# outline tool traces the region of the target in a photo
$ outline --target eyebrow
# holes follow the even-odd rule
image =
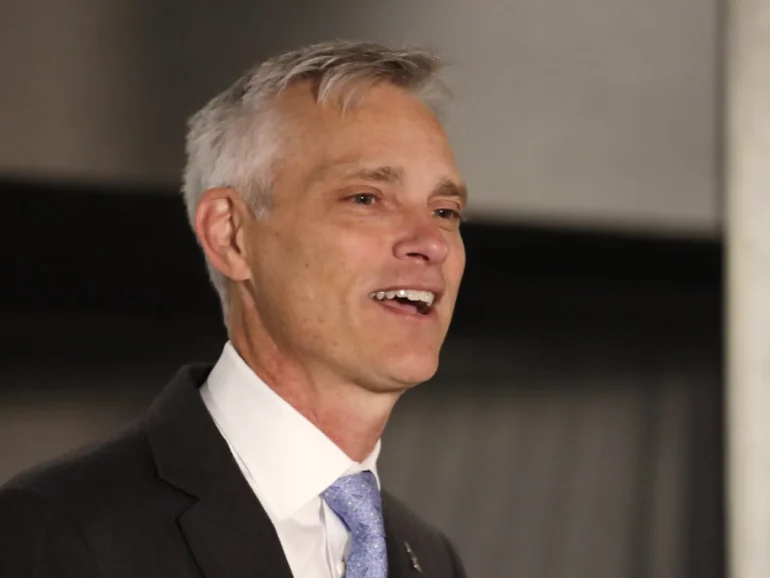
[[[387,166],[383,166],[372,168],[368,168],[359,166],[355,166],[349,170],[342,172],[342,177],[348,179],[360,178],[365,180],[395,184],[403,183],[404,178],[404,171],[401,167]],[[463,205],[467,204],[468,193],[466,184],[457,182],[447,177],[445,177],[440,180],[431,193],[431,197],[451,197],[458,198]]]
[[[464,207],[467,202],[468,195],[467,186],[463,183],[458,183],[448,178],[443,178],[435,188],[431,196],[450,197],[455,197],[459,199]]]

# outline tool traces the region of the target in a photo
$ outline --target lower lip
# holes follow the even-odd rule
[[[370,298],[374,303],[388,312],[399,316],[417,321],[432,321],[436,319],[435,307],[431,307],[426,315],[418,312],[413,306],[402,304],[396,301],[390,300],[384,300],[382,301]]]

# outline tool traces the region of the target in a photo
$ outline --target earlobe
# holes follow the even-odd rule
[[[235,190],[227,188],[217,188],[206,191],[199,202],[195,214],[194,226],[196,234],[206,256],[211,265],[227,277],[234,281],[243,281],[251,277],[246,256],[246,247],[243,242],[245,218],[243,203]]]

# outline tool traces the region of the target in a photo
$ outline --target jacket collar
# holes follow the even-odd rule
[[[207,366],[191,366],[181,370],[151,406],[145,418],[145,430],[160,478],[194,498],[190,507],[179,516],[178,523],[205,578],[233,576],[267,576],[279,578],[291,578],[291,573],[278,537],[270,520],[243,477],[225,442],[208,414],[198,391],[211,369]]]

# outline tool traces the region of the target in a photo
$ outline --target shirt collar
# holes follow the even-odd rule
[[[320,494],[340,477],[368,470],[372,471],[379,483],[376,464],[382,443],[378,441],[372,453],[361,464],[352,460],[330,439],[268,386],[245,362],[229,341],[201,391],[210,413],[256,486],[257,495],[272,519],[279,520],[287,518]]]

